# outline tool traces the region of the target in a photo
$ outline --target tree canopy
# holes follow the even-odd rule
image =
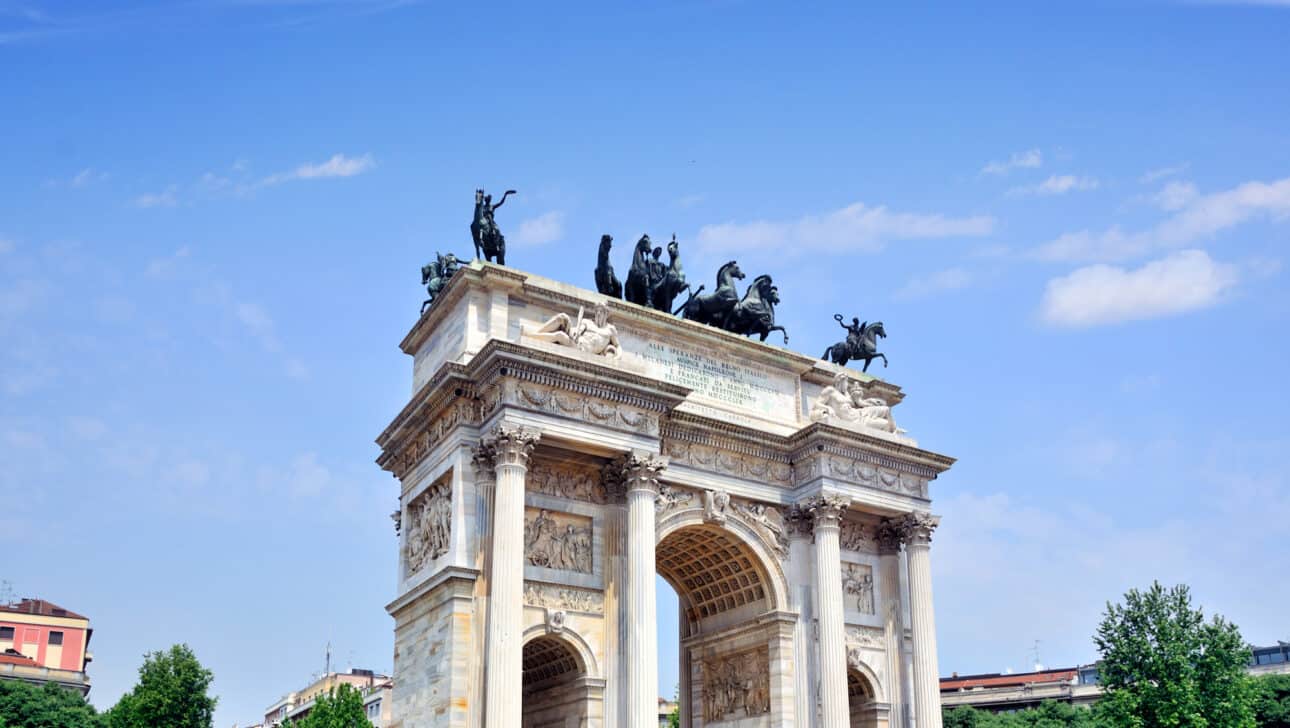
[[[1254,707],[1257,724],[1262,728],[1290,728],[1290,675],[1263,675],[1254,679]]]
[[[313,707],[302,720],[295,722],[287,721],[282,728],[373,728],[366,716],[362,694],[350,684],[341,684],[316,699]]]
[[[214,675],[202,666],[187,644],[173,646],[167,651],[160,651],[147,654],[139,671],[139,681],[106,715],[109,728],[211,728],[217,699],[207,694]]]
[[[1101,656],[1098,673],[1105,693],[1097,705],[1097,714],[1107,725],[1128,728],[1254,728],[1253,687],[1244,670],[1251,653],[1236,626],[1217,615],[1207,622],[1201,609],[1192,607],[1189,589],[1183,584],[1167,590],[1157,582],[1144,592],[1129,590],[1122,604],[1109,604],[1094,639]]]
[[[1099,725],[1090,709],[1052,701],[1044,701],[1038,707],[1012,712],[995,713],[966,706],[943,710],[943,728],[1095,728]]]
[[[103,728],[102,718],[80,693],[53,683],[37,686],[14,680],[0,680],[0,728]]]

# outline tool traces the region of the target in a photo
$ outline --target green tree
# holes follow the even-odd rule
[[[207,694],[214,675],[201,665],[190,648],[185,644],[172,646],[167,652],[160,651],[147,654],[139,671],[139,681],[106,715],[109,728],[211,728],[217,699]]]
[[[1155,581],[1147,591],[1129,590],[1122,604],[1109,604],[1094,639],[1101,656],[1098,675],[1105,690],[1096,712],[1108,726],[1131,728],[1254,728],[1253,689],[1244,669],[1251,653],[1236,626],[1217,615],[1207,623],[1201,609],[1192,607],[1189,589],[1183,584],[1167,590]]]
[[[0,684],[0,728],[103,728],[102,718],[80,693],[52,683],[36,686],[20,681],[2,680]]]
[[[287,721],[282,728],[373,728],[366,716],[363,698],[360,692],[349,684],[341,684],[316,699],[313,707],[303,719],[297,722]]]
[[[1261,728],[1290,728],[1290,675],[1263,675],[1254,679],[1255,703],[1254,707],[1257,726]]]
[[[995,713],[966,706],[943,710],[943,728],[1096,728],[1099,724],[1091,710],[1053,701],[1044,701],[1037,707],[1014,712]]]

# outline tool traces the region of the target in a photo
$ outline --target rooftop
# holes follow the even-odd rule
[[[18,602],[0,606],[0,613],[11,613],[75,619],[88,620],[85,616],[70,611],[51,602],[42,599],[24,598]]]

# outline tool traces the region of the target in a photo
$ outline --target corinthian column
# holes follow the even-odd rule
[[[628,551],[625,598],[627,609],[627,728],[655,728],[658,722],[657,711],[658,688],[657,679],[657,632],[655,590],[655,507],[659,475],[668,462],[663,458],[646,452],[632,452],[619,461],[627,500],[627,547]]]
[[[815,578],[817,593],[817,613],[819,629],[820,683],[823,725],[829,728],[849,726],[849,712],[847,682],[847,665],[839,538],[841,515],[850,503],[848,498],[826,495],[814,498],[806,504],[814,520],[815,547]]]
[[[879,576],[883,597],[880,608],[884,619],[884,629],[886,660],[886,690],[889,709],[889,725],[899,728],[905,728],[908,724],[904,717],[903,702],[903,681],[902,676],[904,627],[901,600],[899,557],[903,532],[898,523],[884,518],[877,529],[877,540],[879,559]]]
[[[520,728],[521,721],[522,661],[522,628],[524,545],[523,541],[525,486],[528,458],[539,438],[538,431],[503,424],[485,441],[493,453],[496,478],[492,524],[491,560],[489,564],[489,582],[490,594],[486,651],[485,724],[488,728]]]
[[[907,551],[913,645],[914,679],[914,712],[918,728],[942,728],[936,641],[929,556],[931,535],[941,519],[926,513],[917,512],[908,514],[902,520]]]

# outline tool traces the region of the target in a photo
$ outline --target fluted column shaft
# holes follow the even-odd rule
[[[820,683],[823,726],[843,728],[849,724],[849,710],[847,684],[847,667],[839,537],[841,515],[848,504],[847,500],[826,496],[812,500],[808,506],[814,519],[815,549],[815,578],[817,591],[816,610],[819,627]]]
[[[878,528],[879,579],[883,596],[880,609],[883,616],[886,659],[886,695],[889,708],[889,725],[895,728],[904,728],[908,725],[903,708],[903,688],[901,676],[903,659],[902,654],[904,630],[900,583],[900,566],[901,532],[894,522],[885,519]]]
[[[628,526],[627,533],[628,545],[626,602],[627,606],[627,699],[628,707],[627,728],[656,728],[658,691],[657,672],[657,631],[655,589],[655,508],[659,474],[666,464],[665,460],[647,453],[633,452],[620,461],[626,493]]]
[[[529,456],[538,439],[537,431],[502,425],[487,441],[493,450],[496,476],[492,525],[491,560],[489,564],[490,594],[486,650],[485,724],[489,728],[521,728],[522,658],[522,618],[523,602],[525,481]]]
[[[930,568],[930,548],[931,534],[939,522],[939,517],[916,512],[906,517],[906,546],[909,578],[914,671],[914,711],[918,728],[942,728],[939,686],[939,678]]]

